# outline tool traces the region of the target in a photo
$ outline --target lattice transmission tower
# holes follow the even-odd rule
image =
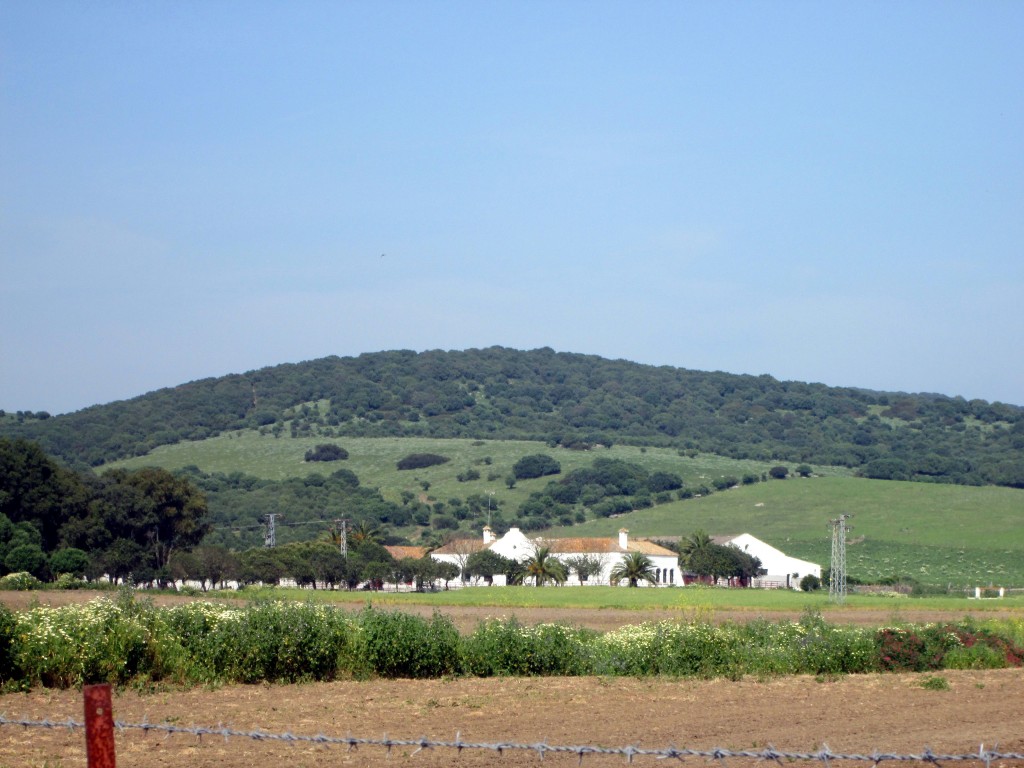
[[[270,513],[266,515],[267,521],[268,521],[265,536],[264,546],[268,548],[276,547],[276,529],[275,524],[276,518],[283,517],[283,515],[276,513]]]
[[[846,521],[853,516],[849,514],[844,514],[829,523],[832,530],[832,540],[829,588],[829,600],[838,603],[844,602],[847,588],[846,552],[846,533],[853,528],[847,525]]]

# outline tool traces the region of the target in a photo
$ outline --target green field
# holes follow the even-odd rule
[[[684,536],[700,528],[712,534],[748,532],[794,556],[827,565],[831,554],[828,521],[843,513],[854,514],[847,553],[848,574],[865,581],[908,576],[924,584],[959,587],[986,586],[1024,586],[1024,490],[859,479],[843,468],[814,466],[815,478],[762,482],[698,498],[664,504],[613,518],[594,519],[570,528],[550,529],[548,536],[610,535],[627,526],[635,537]],[[349,460],[326,464],[303,462],[304,453],[325,438],[279,438],[246,430],[203,441],[164,446],[147,455],[111,465],[135,468],[152,464],[175,470],[192,464],[207,472],[240,472],[275,480],[345,467],[356,473],[364,485],[379,488],[385,498],[397,502],[406,491],[433,501],[489,493],[508,516],[534,491],[542,489],[551,478],[520,481],[510,490],[503,481],[519,457],[544,452],[560,461],[563,472],[590,465],[599,455],[641,464],[650,471],[665,470],[679,474],[689,488],[710,483],[719,476],[766,473],[769,463],[736,461],[708,454],[684,457],[669,449],[616,446],[583,452],[549,447],[540,442],[406,438],[349,438],[330,440],[349,450]],[[411,471],[398,471],[394,464],[405,455],[419,452],[441,453],[452,460],[443,465]],[[480,472],[480,480],[459,483],[456,476],[471,468]]]
[[[1024,595],[981,601],[951,596],[931,596],[916,598],[896,598],[889,596],[850,594],[841,607],[829,602],[827,593],[810,593],[788,590],[732,589],[694,586],[662,589],[597,586],[575,587],[550,587],[510,586],[505,587],[473,587],[433,593],[397,592],[356,592],[273,588],[244,590],[250,598],[269,598],[319,601],[333,603],[398,607],[404,605],[487,607],[502,609],[528,608],[601,609],[634,610],[640,612],[650,609],[679,610],[681,618],[707,619],[717,610],[741,611],[755,614],[789,613],[810,611],[851,612],[881,610],[891,612],[895,620],[902,606],[916,611],[981,612],[1024,614]],[[239,593],[225,592],[222,596],[237,597]]]

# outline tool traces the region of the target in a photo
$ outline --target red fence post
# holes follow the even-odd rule
[[[111,686],[107,684],[85,686],[83,688],[85,715],[87,760],[88,768],[116,768],[112,710]]]

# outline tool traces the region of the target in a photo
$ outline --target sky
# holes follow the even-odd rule
[[[652,364],[891,391],[928,392],[1024,404],[1024,2],[820,2],[599,0],[266,2],[0,2],[0,409],[64,413],[199,379],[289,362],[394,349],[550,348]]]

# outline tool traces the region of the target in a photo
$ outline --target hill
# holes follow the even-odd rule
[[[204,439],[244,428],[283,437],[407,437],[538,440],[566,447],[624,444],[656,446],[759,462],[785,461],[849,467],[875,478],[1024,487],[1024,407],[938,395],[908,395],[776,380],[769,376],[749,376],[652,366],[543,349],[523,351],[495,347],[462,351],[382,352],[344,358],[332,357],[188,383],[135,398],[51,418],[46,414],[6,414],[0,421],[0,434],[37,440],[48,452],[71,463],[97,466],[122,458],[145,455],[158,446]]]
[[[714,533],[749,532],[797,556],[827,565],[831,549],[827,521],[845,513],[855,513],[848,552],[849,574],[866,582],[897,577],[940,586],[1024,585],[1024,490],[858,479],[846,468],[815,465],[808,479],[790,471],[784,481],[771,478],[771,464],[661,448],[620,445],[581,452],[537,442],[416,438],[336,438],[350,458],[326,465],[302,460],[321,438],[276,438],[248,429],[203,441],[160,447],[147,456],[116,462],[115,467],[135,470],[153,464],[187,474],[207,492],[213,529],[206,541],[242,549],[262,542],[264,515],[279,513],[278,541],[284,543],[322,536],[339,516],[347,517],[353,525],[377,526],[388,536],[426,542],[446,535],[476,536],[488,520],[499,531],[513,525],[555,536],[611,536],[622,526],[643,537],[679,537],[701,529]],[[672,493],[651,493],[642,487],[624,499],[623,509],[604,516],[599,502],[567,504],[557,500],[575,474],[603,463],[631,469],[632,475],[676,475],[683,486]],[[536,453],[550,456],[560,464],[559,475],[517,480],[510,488],[506,479],[518,461]],[[450,459],[442,464],[412,471],[396,469],[402,456],[430,452]],[[350,487],[351,475],[363,481],[359,494]],[[466,479],[472,467],[480,476]]]

